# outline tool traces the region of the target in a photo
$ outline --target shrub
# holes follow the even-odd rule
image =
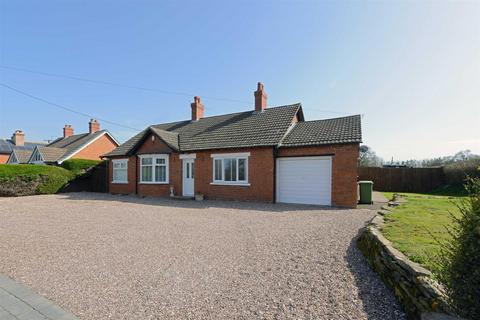
[[[18,165],[12,165],[2,164],[0,167],[0,195],[11,196],[38,194],[48,194],[55,193],[59,190],[75,177],[75,174],[63,168],[53,166],[33,165],[26,164]]]
[[[434,271],[439,280],[446,286],[447,292],[451,300],[452,305],[459,315],[467,318],[476,319],[480,319],[480,210],[480,179],[478,178],[467,180],[466,188],[468,192],[468,197],[461,201],[458,205],[461,214],[459,218],[453,217],[457,224],[447,229],[452,234],[452,240],[447,243],[442,243],[442,248],[437,259],[437,267]]]
[[[77,175],[82,173],[89,169],[90,168],[95,166],[102,162],[98,160],[75,159],[70,159],[63,162],[62,161],[61,167],[62,167],[70,171],[71,171]]]

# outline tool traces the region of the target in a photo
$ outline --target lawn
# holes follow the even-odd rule
[[[423,194],[401,193],[407,201],[385,217],[385,225],[381,232],[392,242],[394,246],[405,254],[412,260],[422,265],[431,270],[433,266],[432,258],[439,251],[439,245],[436,239],[440,241],[448,241],[450,236],[446,229],[446,226],[451,226],[454,221],[451,215],[460,215],[455,203],[462,198],[453,194],[449,196],[440,196],[428,194]],[[391,200],[393,193],[385,193],[385,196]]]

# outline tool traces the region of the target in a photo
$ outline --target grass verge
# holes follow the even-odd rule
[[[395,247],[404,253],[412,260],[422,265],[431,270],[433,269],[433,256],[439,252],[440,247],[435,238],[441,241],[445,240],[448,241],[451,237],[447,231],[445,226],[451,226],[454,222],[451,215],[457,216],[460,214],[455,202],[460,198],[459,197],[447,196],[442,196],[426,194],[401,193],[407,201],[403,204],[393,210],[391,214],[386,215],[385,220],[385,225],[382,231],[385,237],[391,241]],[[393,193],[385,193],[385,196],[391,200]]]

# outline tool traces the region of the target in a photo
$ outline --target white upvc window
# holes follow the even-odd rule
[[[112,166],[113,170],[112,175],[112,183],[128,183],[128,159],[116,159],[112,160]]]
[[[212,154],[211,156],[213,159],[213,181],[211,184],[240,185],[248,185],[248,161],[249,153],[234,153],[230,154]]]
[[[169,154],[147,154],[145,155],[140,155],[140,183],[151,184],[169,184]]]

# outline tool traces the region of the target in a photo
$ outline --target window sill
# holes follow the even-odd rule
[[[170,183],[168,182],[139,182],[139,184],[146,184],[161,185],[167,185]]]
[[[111,181],[112,184],[128,184],[128,181],[123,182],[121,181]]]
[[[222,182],[211,182],[210,185],[214,185],[231,186],[243,186],[247,187],[250,186],[250,183],[242,183]]]

